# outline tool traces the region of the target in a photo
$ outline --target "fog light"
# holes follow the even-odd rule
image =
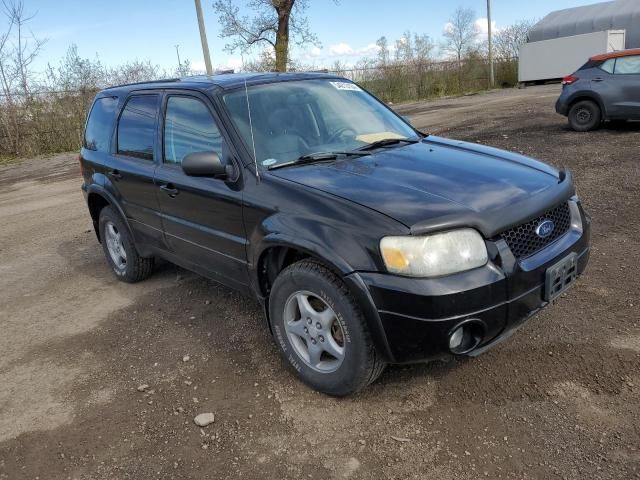
[[[449,341],[449,347],[451,351],[458,349],[462,343],[464,338],[464,327],[460,327],[454,331],[451,335]]]
[[[481,320],[477,319],[468,319],[456,327],[449,336],[449,349],[453,354],[460,355],[467,354],[478,346],[481,342],[486,330]]]

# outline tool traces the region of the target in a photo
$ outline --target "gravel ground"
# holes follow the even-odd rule
[[[379,381],[360,394],[340,401],[310,391],[287,373],[263,324],[259,306],[229,290],[169,264],[160,265],[152,279],[132,286],[117,282],[108,271],[81,196],[76,154],[27,161],[0,169],[0,419],[0,479],[294,478],[545,479],[640,479],[640,330],[638,273],[640,244],[640,124],[605,128],[589,134],[572,133],[552,109],[559,87],[550,85],[397,107],[424,131],[514,150],[572,169],[585,206],[593,218],[593,249],[589,268],[576,287],[500,346],[476,359],[388,368]],[[214,422],[199,428],[193,419],[201,413],[214,413]]]

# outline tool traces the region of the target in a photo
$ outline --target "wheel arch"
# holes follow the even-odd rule
[[[347,261],[324,249],[320,245],[293,239],[279,235],[275,235],[270,238],[266,237],[263,247],[258,254],[255,267],[257,291],[262,301],[267,325],[271,331],[271,325],[269,311],[269,298],[270,288],[278,274],[288,266],[298,261],[305,259],[316,261],[340,278],[358,303],[363,312],[375,345],[378,351],[386,361],[393,362],[393,356],[376,307],[365,285]]]
[[[120,206],[109,192],[100,186],[92,185],[87,188],[87,202],[95,233],[99,242],[101,242],[99,227],[99,221],[100,213],[105,207],[110,206],[116,209],[125,224],[129,234],[134,238],[133,233],[127,218]]]
[[[578,102],[586,100],[595,102],[598,106],[600,108],[601,120],[607,120],[607,114],[606,109],[604,103],[601,98],[597,93],[589,91],[581,91],[576,93],[572,96],[568,102],[568,108],[567,113],[569,113],[572,107]]]
[[[342,277],[354,271],[345,260],[339,257],[333,252],[326,251],[322,246],[304,240],[290,238],[286,236],[273,234],[264,237],[261,248],[256,255],[256,276],[255,280],[259,295],[264,298],[269,298],[270,288],[278,274],[288,266],[302,259],[312,259],[320,263],[337,275]]]

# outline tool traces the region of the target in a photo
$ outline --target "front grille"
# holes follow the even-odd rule
[[[530,221],[517,226],[501,233],[500,237],[506,241],[514,256],[518,259],[532,255],[553,242],[566,233],[570,229],[571,218],[569,206],[567,202],[565,202],[546,212],[542,215]],[[555,228],[549,236],[542,238],[536,234],[536,229],[540,223],[545,220],[551,220],[554,224]]]

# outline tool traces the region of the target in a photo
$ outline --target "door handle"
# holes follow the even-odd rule
[[[111,177],[116,180],[122,179],[122,175],[118,169],[114,169],[110,171],[109,170],[108,175]]]
[[[595,82],[600,82],[604,81],[604,79],[599,77],[595,78],[592,80]]]
[[[169,183],[168,184],[164,184],[160,186],[160,189],[167,193],[171,198],[175,198],[179,193],[179,190],[175,188],[173,184]]]

